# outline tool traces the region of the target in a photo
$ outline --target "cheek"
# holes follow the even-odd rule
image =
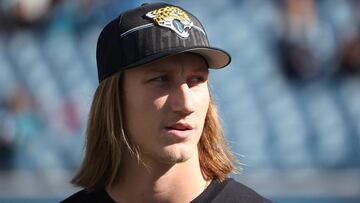
[[[194,91],[194,95],[198,95],[194,98],[194,102],[195,100],[197,110],[199,113],[200,114],[205,117],[206,114],[210,103],[210,95],[208,89],[204,89],[206,90],[195,92]]]
[[[143,108],[145,105],[143,104],[143,100],[137,95],[140,95],[132,92],[126,92],[124,101],[124,105],[125,125],[127,130],[131,135],[131,137],[135,136],[142,132],[137,132],[145,127],[141,126],[147,123],[143,121],[144,116],[143,118],[142,114]]]
[[[200,137],[203,131],[205,120],[208,110],[210,103],[210,96],[208,91],[204,91],[200,93],[196,93],[197,96],[194,99],[194,101],[196,105],[196,110],[194,119],[196,119],[197,127],[198,125],[197,131]]]
[[[135,140],[135,137],[144,136],[153,133],[156,129],[158,125],[158,121],[160,120],[159,115],[159,111],[163,104],[163,99],[159,98],[155,100],[151,99],[152,97],[146,92],[141,92],[137,91],[135,94],[130,92],[126,95],[124,104],[125,110],[125,120],[126,126],[128,131]]]
[[[135,114],[139,114],[147,107],[146,102],[140,95],[142,94],[139,92],[135,93],[130,93],[125,96],[125,100],[124,104],[125,104],[126,115],[127,115],[130,117],[137,117],[135,116],[131,116]]]

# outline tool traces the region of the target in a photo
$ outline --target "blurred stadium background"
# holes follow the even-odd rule
[[[242,163],[242,173],[233,177],[279,203],[296,202],[360,202],[360,0],[236,0],[214,1],[198,0],[194,1],[165,1],[182,6],[198,16],[207,30],[211,44],[231,52],[232,62],[227,69],[211,72],[212,91],[219,107],[226,134],[232,148]],[[85,125],[91,99],[97,85],[97,77],[95,56],[96,40],[105,23],[117,16],[120,11],[140,5],[143,1],[105,0],[0,0],[0,202],[56,202],[78,190],[68,183],[80,163],[83,147]]]

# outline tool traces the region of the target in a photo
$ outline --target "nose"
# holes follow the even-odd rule
[[[173,111],[176,112],[180,113],[184,115],[188,115],[194,112],[195,110],[193,100],[193,96],[191,90],[188,85],[189,84],[183,83],[174,88],[172,98],[172,104],[171,106]]]

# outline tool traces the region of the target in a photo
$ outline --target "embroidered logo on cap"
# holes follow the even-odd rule
[[[168,7],[161,8],[147,13],[146,16],[152,19],[153,19],[154,22],[160,26],[168,28],[172,30],[176,33],[183,38],[187,38],[189,35],[189,30],[194,26],[193,23],[188,16],[185,11],[182,10],[176,7],[170,6],[166,6]]]

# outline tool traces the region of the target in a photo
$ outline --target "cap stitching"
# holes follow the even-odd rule
[[[125,37],[125,36],[134,32],[137,31],[147,28],[155,26],[155,24],[153,23],[149,23],[147,24],[146,24],[136,27],[133,28],[128,30],[121,34],[121,37]],[[201,28],[195,25],[192,27],[199,31],[205,36],[206,36],[206,35],[205,31]]]
[[[122,36],[120,37],[123,37],[133,32],[143,29],[154,26],[154,23],[148,23],[150,24],[146,24],[136,27],[133,28],[128,30],[120,35]]]
[[[193,29],[194,28],[203,33],[204,35],[205,37],[206,35],[206,34],[204,30],[199,27],[195,25],[193,25]]]

